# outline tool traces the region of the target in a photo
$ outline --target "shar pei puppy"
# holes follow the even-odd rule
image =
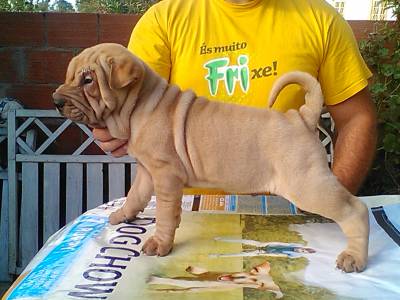
[[[84,123],[94,128],[107,128],[113,137],[128,140],[128,154],[137,159],[137,174],[123,207],[110,215],[110,224],[116,224],[131,220],[145,208],[154,192],[156,196],[156,233],[144,243],[143,250],[146,255],[167,255],[172,249],[176,229],[180,222],[182,196],[184,187],[218,188],[233,193],[274,193],[289,199],[299,208],[334,220],[341,228],[348,240],[347,248],[337,257],[337,267],[346,272],[361,271],[366,267],[369,229],[367,208],[360,200],[345,189],[329,169],[325,151],[316,133],[317,124],[323,104],[323,96],[318,81],[309,74],[295,71],[285,74],[276,80],[270,94],[269,105],[273,104],[278,94],[286,85],[294,83],[302,86],[305,91],[305,104],[298,110],[289,110],[285,114],[268,108],[259,109],[212,101],[197,96],[190,90],[183,91],[177,86],[169,83],[121,45],[108,43],[88,48],[72,59],[67,70],[65,83],[58,88],[53,95],[54,102],[61,114],[74,121]]]

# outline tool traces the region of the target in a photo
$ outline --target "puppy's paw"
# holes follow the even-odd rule
[[[366,267],[367,260],[360,255],[354,254],[347,251],[343,251],[338,257],[336,261],[337,267],[339,269],[347,273],[354,272],[362,272]]]
[[[116,211],[110,214],[109,219],[109,221],[111,225],[116,225],[122,223],[126,223],[131,221],[134,220],[137,214],[137,213],[127,216],[122,208],[121,208]]]
[[[165,256],[169,254],[172,249],[173,244],[172,242],[168,243],[162,242],[154,236],[151,236],[145,243],[142,248],[142,250],[146,255],[151,256],[157,255],[158,256]]]

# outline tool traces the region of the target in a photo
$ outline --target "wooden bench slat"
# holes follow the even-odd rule
[[[9,214],[8,207],[8,180],[2,180],[2,187],[1,204],[0,227],[0,241],[8,241],[8,227],[9,217],[8,212]],[[0,253],[3,253],[0,256],[0,281],[11,281],[11,277],[8,272],[8,242],[0,242]]]
[[[10,110],[7,115],[8,125],[7,133],[8,139],[8,179],[9,183],[8,188],[9,197],[8,202],[8,208],[9,212],[8,215],[9,219],[8,224],[8,242],[9,246],[8,257],[9,267],[8,265],[8,270],[10,274],[15,274],[16,268],[17,256],[18,250],[17,246],[18,242],[18,200],[18,183],[17,185],[18,178],[16,168],[16,132],[17,128],[16,119],[16,111]]]
[[[60,228],[60,221],[59,217],[60,213],[60,163],[44,163],[43,194],[43,202],[44,200],[43,209],[43,241],[46,242],[48,238]]]
[[[66,223],[70,222],[79,216],[82,212],[82,204],[83,188],[82,184],[83,176],[83,165],[80,163],[68,163],[66,169]]]
[[[88,163],[87,166],[87,210],[91,209],[103,204],[103,165],[100,163]]]
[[[22,181],[28,184],[22,184],[21,216],[20,221],[20,239],[21,261],[22,268],[26,266],[38,251],[38,219],[39,183],[38,185],[39,177],[38,163],[26,163],[22,165]]]

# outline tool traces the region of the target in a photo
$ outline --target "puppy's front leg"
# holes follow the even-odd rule
[[[155,191],[157,199],[156,204],[156,233],[146,241],[142,249],[143,252],[147,255],[152,255],[165,256],[171,251],[173,244],[176,229],[179,225],[181,212],[181,204],[183,192],[183,187],[184,185],[181,179],[172,175],[162,175],[155,178],[154,177]]]
[[[148,171],[138,162],[136,176],[134,182],[129,191],[125,202],[123,207],[114,212],[109,216],[109,220],[112,225],[115,225],[124,222],[133,220],[139,212],[143,211],[146,206],[151,198],[154,189],[152,179]]]

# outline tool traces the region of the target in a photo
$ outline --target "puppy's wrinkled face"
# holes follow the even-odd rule
[[[103,113],[105,112],[106,108],[104,101],[102,101],[101,95],[98,84],[96,73],[94,70],[87,68],[88,69],[83,69],[79,72],[70,80],[66,80],[66,82],[57,89],[53,95],[54,103],[57,108],[62,115],[74,121],[84,123],[92,126],[93,127],[104,127],[103,120]]]
[[[116,44],[107,43],[88,48],[72,59],[68,67],[65,83],[60,86],[53,94],[54,104],[62,115],[74,121],[87,124],[92,127],[106,127],[106,119],[115,111],[120,110],[127,98],[128,93],[133,94],[131,101],[135,101],[135,97],[139,92],[144,70],[143,64],[123,46]]]

